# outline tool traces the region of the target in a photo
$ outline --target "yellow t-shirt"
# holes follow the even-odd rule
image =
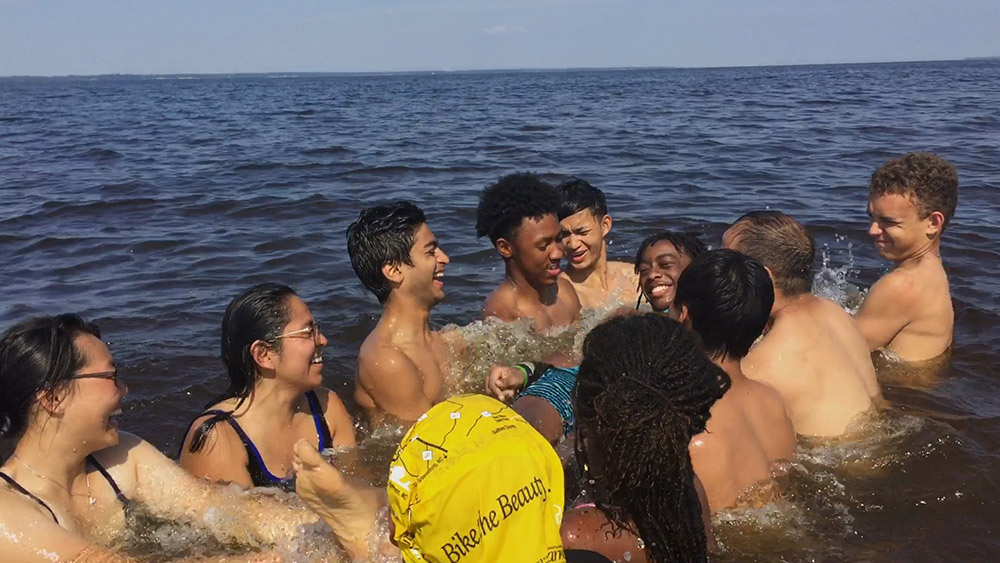
[[[565,561],[560,534],[564,500],[564,484],[561,464],[551,445],[517,413],[502,403],[483,395],[465,395],[448,399],[433,407],[414,424],[399,445],[390,465],[388,492],[391,515],[395,528],[394,538],[406,563],[481,563],[516,562],[536,563]]]

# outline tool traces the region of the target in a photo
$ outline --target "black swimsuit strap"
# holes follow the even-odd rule
[[[50,507],[40,499],[29,491],[24,488],[12,478],[3,472],[0,472],[0,477],[12,487],[22,494],[30,498],[46,509],[50,514],[57,525],[61,525],[58,519]]]
[[[107,471],[92,455],[88,455],[86,461],[98,470],[108,483],[116,494],[116,498],[121,502],[127,514],[131,506],[131,501],[126,497],[110,474]]]

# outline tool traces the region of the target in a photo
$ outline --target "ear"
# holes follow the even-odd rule
[[[250,345],[250,354],[254,361],[261,369],[275,369],[275,358],[276,354],[271,345],[261,340],[257,340]]]
[[[70,386],[66,385],[52,391],[39,390],[36,394],[37,403],[39,408],[45,411],[52,417],[60,417],[64,411],[64,407],[63,403],[67,393],[70,393]]]
[[[682,305],[678,308],[676,308],[677,314],[676,320],[687,328],[690,328],[690,320],[688,307],[686,305]]]
[[[509,240],[503,238],[499,238],[495,244],[495,247],[504,259],[508,259],[512,257],[513,253],[513,246]]]
[[[938,211],[933,211],[928,217],[928,227],[927,232],[928,236],[932,238],[940,234],[943,230],[945,222],[945,218],[942,212]]]
[[[608,214],[605,214],[601,220],[600,225],[602,233],[602,237],[606,237],[609,233],[612,227],[613,221],[612,217]]]
[[[764,268],[768,275],[771,280],[772,284],[774,283],[775,277],[770,269],[766,266],[764,266]]]
[[[384,277],[389,281],[397,285],[401,283],[403,279],[403,274],[402,269],[398,263],[387,263],[382,266],[381,270]]]

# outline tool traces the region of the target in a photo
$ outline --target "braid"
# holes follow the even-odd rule
[[[588,468],[595,485],[595,504],[619,527],[641,536],[650,559],[658,563],[681,561],[706,561],[707,552],[705,533],[688,448],[692,436],[704,431],[711,407],[732,384],[725,373],[710,362],[699,348],[693,336],[675,322],[658,313],[614,318],[593,329],[584,342],[584,356],[577,382],[575,401],[579,428],[595,441],[581,440],[580,448],[592,448],[602,468]],[[578,457],[580,464],[589,461],[585,450]]]

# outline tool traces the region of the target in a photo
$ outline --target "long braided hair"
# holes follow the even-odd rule
[[[649,560],[659,563],[706,561],[707,555],[706,537],[688,449],[692,436],[704,431],[711,407],[732,384],[728,376],[708,359],[691,333],[661,313],[615,317],[594,328],[585,339],[574,399],[578,429],[577,458],[594,489],[595,505],[618,527],[642,537]]]

